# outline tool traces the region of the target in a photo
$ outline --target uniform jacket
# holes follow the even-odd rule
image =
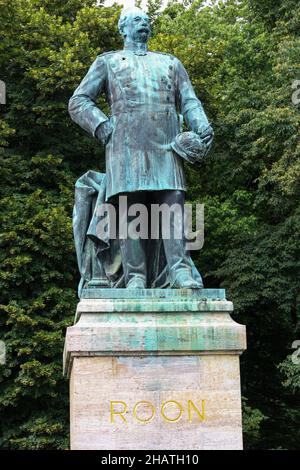
[[[147,51],[143,56],[127,49],[102,54],[98,56],[69,101],[69,112],[72,119],[84,129],[94,136],[99,125],[111,118],[113,130],[106,147],[106,201],[110,196],[123,192],[146,190],[158,190],[173,189],[186,190],[183,161],[172,149],[170,145],[180,130],[180,115],[182,115],[189,129],[195,131],[209,124],[201,103],[197,98],[184,66],[177,58],[169,54]],[[110,117],[106,116],[96,104],[96,100],[103,91],[111,110]]]

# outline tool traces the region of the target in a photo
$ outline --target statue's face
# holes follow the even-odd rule
[[[142,12],[130,12],[127,16],[126,23],[124,29],[124,34],[129,40],[143,42],[147,42],[149,38],[151,31],[150,22],[147,14],[141,11]]]

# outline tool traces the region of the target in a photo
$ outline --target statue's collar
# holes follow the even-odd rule
[[[135,55],[146,55],[148,51],[147,43],[135,42],[126,42],[128,43],[124,43],[124,50],[129,50],[133,52],[134,52]]]

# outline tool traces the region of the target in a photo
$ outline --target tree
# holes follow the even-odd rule
[[[265,448],[296,448],[299,440],[299,417],[295,407],[296,398],[283,388],[277,365],[284,359],[299,330],[299,163],[299,110],[291,102],[292,83],[299,74],[299,27],[299,1],[277,2],[266,8],[266,2],[232,1],[216,3],[213,7],[207,7],[199,0],[186,9],[174,1],[157,20],[157,49],[173,51],[187,67],[198,95],[202,100],[216,131],[216,139],[212,155],[202,166],[202,171],[187,167],[189,179],[189,196],[192,200],[205,203],[205,246],[195,259],[208,287],[223,286],[234,303],[236,318],[239,322],[248,324],[248,350],[242,357],[243,393],[248,399],[245,409],[247,428],[251,430],[249,420],[254,423],[256,436],[247,431],[248,439],[245,446]]]
[[[197,0],[193,2],[170,1],[164,10],[160,12],[160,2],[148,2],[154,30],[149,49],[173,53],[183,62],[215,128],[216,136],[212,153],[199,170],[187,165],[189,201],[205,203],[205,246],[194,258],[207,287],[226,287],[228,297],[234,301],[236,320],[247,325],[249,350],[242,356],[245,444],[247,448],[297,448],[299,440],[299,370],[289,359],[293,341],[299,337],[299,161],[299,107],[291,102],[292,82],[299,77],[299,32],[300,6],[297,0],[262,2],[255,0],[234,0],[205,2]],[[61,376],[61,357],[66,326],[70,324],[75,310],[78,276],[72,238],[71,218],[74,182],[85,170],[104,168],[104,153],[97,143],[71,122],[67,112],[67,100],[97,54],[123,47],[117,28],[119,6],[107,7],[94,0],[47,1],[43,0],[0,0],[0,77],[7,85],[7,105],[1,105],[0,136],[1,188],[0,217],[0,307],[1,337],[7,345],[7,364],[0,367],[1,448],[34,449],[67,447],[68,413],[67,383]]]
[[[94,1],[71,0],[66,2],[30,0],[13,0],[9,2],[0,0],[1,38],[0,75],[7,85],[7,106],[1,106],[0,137],[1,144],[0,155],[2,181],[0,211],[1,223],[0,246],[0,304],[1,339],[5,341],[7,361],[0,371],[1,448],[13,449],[68,448],[68,399],[67,382],[63,379],[61,360],[66,327],[72,323],[76,302],[77,269],[73,243],[71,218],[73,201],[73,188],[76,178],[89,168],[103,168],[103,152],[96,143],[72,124],[67,112],[68,99],[97,54],[116,47],[120,41],[116,28],[119,7],[105,8],[96,5]]]

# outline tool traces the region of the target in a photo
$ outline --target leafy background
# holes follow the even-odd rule
[[[300,366],[291,362],[292,344],[299,337],[299,282],[300,180],[299,107],[291,102],[293,80],[300,79],[299,65],[300,49],[300,6],[298,0],[229,0],[220,2],[186,1],[171,1],[162,13],[159,1],[148,1],[148,12],[155,28],[149,49],[173,53],[185,64],[195,88],[215,128],[216,138],[211,156],[199,170],[186,166],[189,184],[188,196],[191,201],[205,203],[205,246],[194,258],[203,275],[206,287],[225,287],[235,306],[235,320],[247,325],[248,347],[241,360],[245,447],[249,449],[297,449],[300,441]],[[68,449],[68,386],[62,375],[62,353],[66,326],[71,324],[74,316],[78,278],[71,224],[74,181],[88,169],[104,170],[104,152],[100,145],[72,123],[67,112],[68,99],[98,53],[123,48],[117,29],[120,6],[105,7],[94,0],[0,0],[0,77],[7,85],[7,104],[0,106],[1,223],[0,240],[0,338],[6,342],[8,362],[0,367],[0,446],[4,449]]]

